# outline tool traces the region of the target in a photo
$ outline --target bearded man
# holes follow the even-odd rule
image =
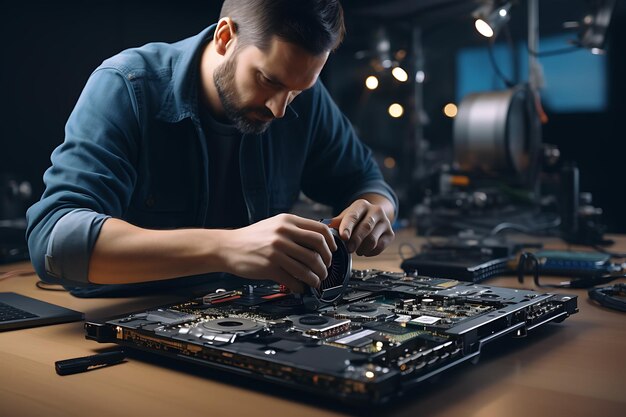
[[[318,287],[326,277],[336,243],[326,224],[288,214],[301,192],[315,200],[333,207],[336,215],[331,221],[350,252],[368,256],[379,254],[393,239],[392,222],[397,212],[397,197],[384,181],[369,149],[360,142],[347,118],[341,113],[318,78],[330,54],[341,42],[345,32],[341,5],[337,0],[224,0],[219,21],[196,36],[172,44],[154,43],[125,51],[105,61],[91,75],[67,123],[64,142],[52,153],[52,165],[43,176],[46,188],[41,200],[29,209],[27,234],[32,261],[39,276],[46,282],[62,284],[79,297],[178,286],[210,279],[213,273],[253,279],[271,279],[299,293],[307,286]]]

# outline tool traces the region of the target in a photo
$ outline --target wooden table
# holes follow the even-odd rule
[[[538,329],[523,339],[510,339],[488,346],[477,365],[468,365],[446,372],[413,393],[411,397],[385,409],[349,409],[325,399],[313,398],[222,373],[192,368],[188,365],[168,364],[160,366],[150,361],[132,358],[126,363],[66,377],[56,376],[53,363],[58,360],[93,354],[113,347],[85,340],[82,323],[71,323],[0,333],[0,417],[41,416],[216,416],[295,416],[379,415],[402,416],[622,416],[626,409],[626,314],[602,308],[590,302],[585,290],[563,290],[577,295],[580,312],[561,323]],[[63,292],[44,291],[35,287],[36,275],[30,274],[0,281],[0,291],[13,291],[84,312],[88,321],[174,301],[179,296],[173,295],[110,299],[79,299]],[[393,245],[377,258],[354,258],[354,267],[399,270],[400,258],[398,248],[401,243],[409,243],[418,248],[423,241],[408,230],[399,233]],[[514,277],[501,277],[487,281],[487,285],[533,288],[530,278],[521,286]],[[31,268],[27,263],[0,266],[0,271]],[[626,250],[626,238],[618,237],[614,250]],[[548,246],[557,248],[565,246],[557,241],[549,241]]]

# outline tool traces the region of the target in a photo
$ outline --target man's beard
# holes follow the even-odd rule
[[[273,115],[269,109],[256,107],[244,107],[240,105],[240,99],[236,91],[235,82],[235,73],[237,60],[235,55],[216,68],[213,75],[213,79],[226,116],[242,134],[261,134],[268,128],[271,121],[252,120],[248,115],[255,114],[265,118],[273,118]]]

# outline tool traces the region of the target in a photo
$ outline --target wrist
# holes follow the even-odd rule
[[[233,274],[235,269],[232,260],[236,247],[234,243],[235,237],[237,230],[230,230],[220,229],[218,230],[210,230],[212,235],[210,239],[212,248],[209,249],[205,257],[207,264],[207,268],[212,272],[223,272]]]

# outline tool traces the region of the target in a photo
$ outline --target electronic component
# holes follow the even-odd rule
[[[542,250],[533,253],[539,264],[539,273],[546,275],[571,276],[595,276],[609,273],[619,271],[622,267],[610,263],[610,255],[597,252],[565,251],[551,250]]]
[[[171,309],[157,309],[159,310],[154,310],[143,313],[131,315],[123,319],[123,322],[129,322],[139,320],[144,320],[147,322],[151,322],[170,325],[174,325],[192,321],[198,318],[199,316],[195,314],[189,314]]]
[[[115,351],[105,352],[94,355],[58,361],[55,362],[55,369],[58,375],[64,376],[83,372],[97,368],[118,364],[124,361],[126,355],[123,351],[117,350]]]
[[[102,323],[87,322],[85,327],[87,338],[105,343],[116,343],[128,350],[136,349],[204,366],[233,372],[358,404],[381,403],[407,393],[410,388],[454,366],[476,358],[485,344],[492,343],[506,335],[523,334],[547,323],[561,321],[578,311],[575,296],[556,294],[539,294],[532,291],[462,283],[455,280],[423,277],[401,273],[370,270],[353,272],[348,284],[349,291],[335,301],[336,305],[323,304],[316,310],[305,303],[314,298],[281,293],[274,285],[258,285],[241,289],[230,289],[205,297],[112,319]]]
[[[403,261],[400,267],[407,272],[416,272],[420,275],[454,279],[463,281],[478,282],[510,271],[509,264],[511,257],[495,258],[491,253],[487,253],[477,250],[451,250],[434,250],[418,254]]]
[[[333,254],[330,267],[328,269],[328,273],[327,278],[322,281],[319,288],[311,288],[311,292],[316,299],[323,303],[332,303],[338,300],[346,290],[351,274],[351,256],[336,229],[330,229],[338,248]],[[328,223],[328,220],[322,222]]]
[[[304,335],[316,338],[324,338],[345,332],[350,326],[350,320],[340,320],[329,317],[318,315],[305,315],[303,316],[289,316],[288,318],[293,324],[293,329],[303,333]]]
[[[250,319],[238,317],[228,317],[226,318],[211,320],[201,323],[200,326],[212,332],[225,333],[248,333],[257,331],[261,329],[262,325]]]
[[[324,314],[330,314],[337,318],[349,319],[356,322],[363,322],[377,320],[386,320],[393,317],[394,313],[389,309],[377,303],[369,302],[365,303],[361,302],[357,302],[347,305],[341,306],[332,311],[329,311]]]
[[[517,268],[518,280],[522,284],[526,273],[532,272],[534,282],[537,287],[568,288],[587,288],[608,283],[616,279],[625,277],[623,265],[608,263],[609,255],[583,252],[543,251],[536,253],[524,252],[520,256]],[[540,284],[540,274],[553,275],[564,275],[574,278],[557,284]]]
[[[241,297],[241,291],[237,291],[233,290],[229,291],[223,290],[217,290],[216,292],[205,295],[202,300],[204,304],[216,304],[222,302],[229,301]]]
[[[233,343],[239,337],[251,335],[256,333],[264,329],[264,325],[248,318],[234,316],[224,317],[226,318],[213,319],[201,322],[189,327],[182,327],[177,330],[177,336],[186,336],[196,338],[201,340],[205,343]]]

